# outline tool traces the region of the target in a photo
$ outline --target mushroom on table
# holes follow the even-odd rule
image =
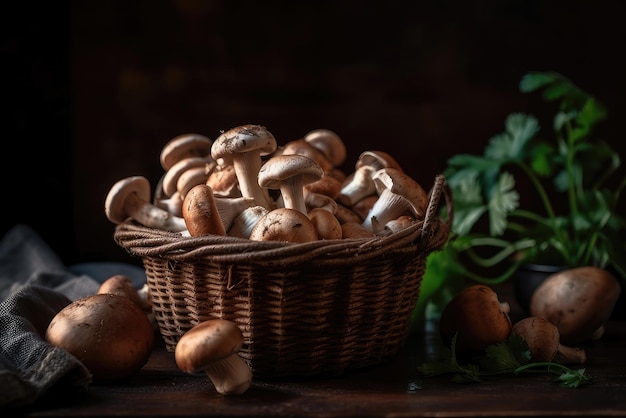
[[[238,353],[244,344],[244,337],[236,323],[223,319],[211,319],[199,323],[182,335],[175,347],[175,360],[178,367],[184,372],[193,373],[204,371],[213,383],[217,392],[224,395],[240,395],[247,391],[251,384],[253,375],[251,369],[244,359]]]

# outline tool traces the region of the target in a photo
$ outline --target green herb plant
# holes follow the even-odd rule
[[[452,381],[458,383],[478,383],[498,375],[516,375],[532,373],[551,374],[555,376],[553,381],[558,383],[560,387],[577,388],[592,381],[592,377],[587,374],[584,368],[574,369],[562,364],[554,362],[530,362],[531,355],[527,345],[522,337],[516,334],[511,334],[507,341],[488,346],[483,356],[476,357],[471,363],[459,364],[455,354],[455,348],[456,336],[453,337],[450,350],[452,354],[449,358],[441,360],[435,360],[423,363],[417,367],[418,372],[426,377],[430,377],[445,374],[452,374]]]
[[[519,87],[522,93],[542,92],[543,100],[557,107],[553,118],[552,135],[547,135],[540,127],[538,118],[530,114],[512,113],[505,120],[504,131],[489,140],[482,155],[458,154],[451,157],[444,172],[453,198],[454,218],[449,241],[440,252],[430,253],[414,318],[422,314],[429,300],[436,302],[436,296],[445,302],[460,284],[457,278],[468,279],[491,286],[509,279],[522,264],[547,264],[565,267],[592,266],[612,269],[621,281],[626,280],[626,242],[623,238],[626,224],[617,212],[621,192],[626,185],[626,177],[618,172],[621,165],[620,157],[607,142],[595,136],[599,124],[607,118],[607,111],[604,105],[560,74],[552,72],[531,72],[522,77]],[[521,207],[522,197],[526,197],[531,203]]]

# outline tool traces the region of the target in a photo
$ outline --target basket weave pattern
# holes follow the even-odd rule
[[[448,238],[449,223],[438,216],[437,207],[446,181],[439,175],[431,191],[429,207],[424,221],[390,235],[367,239],[322,240],[300,244],[255,241],[225,236],[183,237],[179,234],[147,228],[130,220],[116,227],[114,240],[131,254],[142,258],[146,273],[156,320],[168,350],[173,352],[179,338],[194,325],[207,319],[222,318],[236,322],[243,333],[245,342],[240,354],[249,363],[256,377],[304,376],[336,374],[381,363],[396,354],[406,340],[411,314],[417,300],[428,254],[440,248]]]

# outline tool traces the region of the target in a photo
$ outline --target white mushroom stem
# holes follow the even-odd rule
[[[384,229],[385,224],[392,220],[397,218],[407,213],[410,208],[410,204],[407,199],[386,189],[382,193],[371,208],[366,218],[362,224],[363,226],[374,233],[377,233]]]
[[[214,201],[220,217],[225,228],[228,231],[231,227],[236,219],[240,216],[242,212],[251,207],[257,206],[254,199],[242,197],[223,197],[215,196]]]
[[[105,204],[105,213],[110,221],[116,224],[121,224],[129,217],[145,226],[165,230],[177,232],[186,230],[187,229],[183,218],[174,215],[150,202],[150,186],[149,182],[145,177],[139,176],[132,176],[120,180],[113,185],[107,196]]]
[[[228,230],[228,235],[230,236],[242,238],[249,238],[252,230],[257,223],[261,219],[270,211],[259,205],[247,208],[240,213],[234,220],[231,226]]]
[[[251,384],[252,377],[252,371],[246,362],[237,354],[233,354],[222,359],[209,364],[204,369],[204,371],[214,385],[217,392],[224,395],[240,395],[247,391]]]
[[[376,170],[371,165],[365,165],[356,169],[352,176],[350,178],[343,186],[337,199],[341,203],[349,207],[355,204],[355,203],[368,196],[376,194],[376,187],[372,177]]]
[[[258,174],[258,184],[264,188],[279,189],[281,193],[282,201],[285,208],[297,210],[306,215],[307,211],[304,195],[305,194],[304,187],[307,185],[319,180],[323,177],[323,170],[315,161],[305,156],[296,154],[274,156],[264,163]]]

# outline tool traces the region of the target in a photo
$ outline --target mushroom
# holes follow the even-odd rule
[[[309,218],[299,210],[287,208],[276,208],[268,213],[256,223],[250,234],[249,240],[260,241],[278,241],[296,243],[302,243],[318,240],[317,230]]]
[[[376,193],[375,195],[370,195],[363,198],[359,200],[349,207],[354,212],[363,220],[367,218],[367,216],[379,197]],[[409,215],[401,215],[404,216],[411,216]]]
[[[323,208],[314,208],[308,212],[308,216],[318,233],[318,239],[342,239],[342,229],[341,225],[333,213]]]
[[[178,190],[177,183],[182,174],[193,168],[204,167],[206,172],[210,173],[217,164],[210,157],[191,157],[182,159],[172,166],[163,176],[162,186],[165,196],[171,196]]]
[[[357,170],[362,166],[367,165],[373,167],[376,171],[384,168],[393,168],[398,170],[402,170],[400,164],[389,154],[385,152],[381,151],[371,150],[362,152],[359,156],[355,166],[355,170]]]
[[[308,157],[317,163],[322,169],[325,172],[333,169],[333,165],[322,151],[302,139],[299,139],[290,141],[275,152],[274,156],[283,155],[299,155]]]
[[[355,171],[343,185],[337,198],[338,202],[350,207],[360,200],[368,196],[372,195],[376,196],[377,192],[376,186],[373,179],[373,175],[378,171],[375,168],[369,165],[363,165],[355,170]]]
[[[328,129],[316,129],[307,133],[303,138],[304,141],[320,151],[332,165],[334,167],[339,167],[345,162],[347,155],[347,151],[344,143],[338,134]]]
[[[186,231],[186,226],[183,218],[176,216],[164,209],[150,203],[150,185],[148,179],[142,176],[131,176],[117,181],[108,192],[105,203],[105,214],[110,221],[116,224],[120,224],[127,220],[129,217],[147,227],[177,232]]]
[[[299,211],[306,215],[307,211],[304,195],[304,186],[321,179],[323,175],[323,170],[316,162],[306,156],[295,154],[289,155],[281,155],[273,156],[265,162],[259,171],[258,176],[258,183],[262,188],[276,189],[280,189],[285,208],[294,209]]]
[[[214,235],[226,235],[225,227],[220,217],[211,188],[205,184],[198,184],[190,189],[184,199],[182,209],[184,221],[191,236]]]
[[[529,309],[530,315],[545,318],[558,328],[562,343],[569,345],[575,345],[584,341],[598,339],[604,334],[604,326],[610,317],[620,294],[620,285],[618,281],[612,274],[605,270],[597,267],[587,266],[563,270],[551,275],[542,282],[532,294]]]
[[[341,204],[337,203],[335,206],[335,210],[334,214],[342,225],[347,222],[352,222],[361,223],[363,219],[355,212],[351,209]]]
[[[88,296],[72,302],[57,313],[48,326],[45,335],[45,340],[52,345],[63,348],[79,359],[92,374],[95,379],[112,380],[127,378],[137,373],[147,361],[153,349],[155,340],[153,327],[144,311],[127,297],[115,294],[103,293]]]
[[[238,354],[244,344],[244,337],[236,323],[223,319],[212,319],[198,323],[182,335],[175,347],[175,360],[178,367],[184,372],[193,373],[204,371],[214,385],[217,392],[224,395],[240,395],[247,391],[251,384],[252,378],[252,371],[248,364]]]
[[[453,297],[446,305],[442,311],[439,321],[439,330],[442,340],[446,346],[450,347],[454,336],[456,335],[455,351],[458,356],[464,358],[473,354],[483,351],[490,345],[502,342],[508,338],[512,328],[512,324],[509,315],[510,307],[507,302],[500,302],[497,294],[491,287],[481,284],[476,284],[465,288]]]
[[[323,209],[335,214],[337,210],[338,204],[334,199],[329,196],[322,194],[311,192],[305,188],[304,193],[304,198],[307,211],[311,211],[312,209],[319,208]]]
[[[389,232],[394,233],[409,227],[414,224],[416,220],[412,216],[408,215],[403,215],[396,219],[390,221],[385,224],[384,230]]]
[[[177,190],[176,190],[180,195],[180,197],[184,200],[186,195],[190,189],[197,185],[202,184],[206,184],[210,174],[212,167],[208,165],[204,166],[191,168],[182,173],[179,177],[176,184]]]
[[[162,167],[166,172],[176,163],[186,158],[193,157],[203,157],[210,156],[212,144],[211,139],[203,135],[192,133],[177,136],[168,141],[162,149],[160,156],[160,162]]]
[[[127,297],[144,311],[150,311],[152,307],[148,287],[143,287],[138,290],[134,285],[128,276],[121,274],[116,274],[106,279],[100,286],[97,292],[99,294],[114,294]]]
[[[304,186],[305,191],[313,193],[321,194],[329,197],[333,199],[337,198],[342,188],[342,184],[337,178],[329,176],[324,173],[323,177],[317,181]]]
[[[262,162],[261,156],[272,154],[277,148],[276,138],[264,127],[259,125],[243,125],[224,132],[214,141],[211,151],[211,156],[216,160],[221,158],[232,163],[236,174],[241,192],[244,197],[253,198],[257,204],[265,207],[270,210],[275,206],[267,190],[259,186],[257,178]]]
[[[422,186],[401,170],[390,168],[385,168],[377,171],[373,177],[379,196],[364,220],[363,225],[368,229],[375,233],[380,232],[389,221],[405,214],[409,214],[418,219],[423,219],[428,202],[428,196]]]
[[[576,347],[569,347],[561,344],[559,331],[555,325],[543,318],[530,316],[522,319],[514,324],[511,331],[511,335],[515,334],[521,336],[527,344],[531,354],[531,361],[536,362],[555,362],[563,364],[584,364],[586,361],[586,354],[583,349]]]
[[[211,172],[206,182],[213,190],[215,195],[221,197],[229,198],[242,197],[242,196],[234,166],[232,164],[220,163]],[[253,201],[253,198],[247,198]]]

